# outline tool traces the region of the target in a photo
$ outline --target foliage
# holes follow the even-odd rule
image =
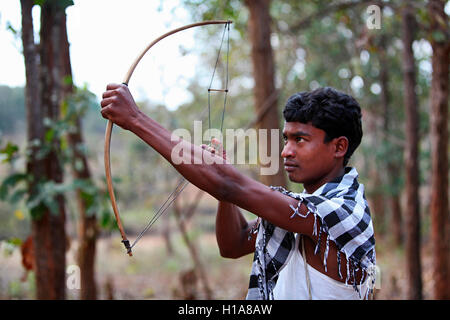
[[[378,192],[385,196],[400,195],[404,188],[404,127],[402,51],[400,11],[403,1],[391,0],[382,1],[382,29],[368,30],[365,23],[366,9],[370,2],[362,0],[338,1],[317,0],[313,1],[271,1],[272,31],[271,39],[276,61],[276,86],[280,90],[279,107],[280,112],[285,100],[294,92],[313,89],[319,86],[332,86],[356,96],[363,110],[364,139],[352,160],[358,167],[361,179],[366,185],[369,198]],[[78,190],[87,204],[87,214],[95,214],[105,230],[115,228],[105,187],[101,157],[103,136],[106,123],[100,116],[97,98],[85,88],[78,88],[61,105],[61,118],[56,121],[45,119],[46,131],[43,141],[32,141],[27,147],[14,140],[25,131],[24,89],[0,86],[0,135],[0,175],[0,213],[2,222],[0,238],[4,238],[16,226],[9,222],[23,219],[22,211],[37,214],[43,206],[56,212],[56,196]],[[144,222],[172,190],[179,175],[161,156],[129,132],[115,130],[112,149],[121,151],[111,155],[115,180],[117,197],[127,228],[140,231]],[[229,69],[230,89],[224,128],[245,128],[254,118],[252,91],[253,84],[247,28],[249,16],[243,0],[184,0],[183,5],[190,11],[193,21],[220,19],[231,19]],[[154,105],[148,101],[139,102],[140,108],[168,129],[185,128],[192,130],[193,120],[203,120],[206,129],[206,117],[202,117],[208,104],[205,84],[209,81],[217,55],[221,29],[212,27],[195,29],[197,46],[190,52],[180,46],[182,53],[202,56],[202,62],[188,85],[193,98],[172,112],[163,105]],[[429,182],[430,161],[429,124],[429,104],[431,77],[429,40],[444,40],[444,33],[427,31],[430,21],[425,0],[412,1],[419,26],[414,47],[417,70],[417,89],[420,118],[420,182],[426,189]],[[38,192],[30,199],[27,188],[34,179],[25,173],[24,165],[32,147],[37,148],[36,157],[43,159],[51,152],[57,152],[59,159],[67,171],[75,152],[69,147],[67,135],[76,131],[76,121],[81,118],[85,143],[75,147],[87,157],[93,173],[93,180],[68,179],[63,183],[40,181],[36,184]],[[161,261],[153,258],[154,252],[142,257],[142,265],[120,266],[119,270],[126,270],[137,279],[151,269],[159,272],[175,282],[174,272],[181,272],[187,256],[168,258],[162,247],[158,254],[164,255],[164,263],[148,269],[148,261]],[[203,234],[213,231],[215,202],[211,201],[200,207],[198,225]],[[380,266],[390,272],[403,269],[384,266],[394,253],[384,238],[377,238],[377,251],[380,255]],[[390,95],[389,109],[383,108],[380,73],[384,66],[389,73],[388,87]],[[213,126],[217,126],[222,110],[220,94],[213,99],[212,116]],[[3,243],[7,253],[12,253],[20,243],[20,233],[12,233],[15,237]],[[25,297],[21,284],[12,282],[8,288],[8,295],[17,298]],[[222,50],[217,71],[218,79],[224,79],[226,55]],[[72,5],[74,1],[36,0],[35,5],[56,4],[66,7]],[[110,269],[111,255],[108,251],[100,267]],[[372,183],[370,173],[375,170],[382,178],[379,184]],[[150,288],[143,291],[160,298],[161,293]],[[393,290],[385,290],[386,297],[396,297],[394,283]],[[216,272],[222,276],[231,270],[237,270],[235,266]],[[389,167],[397,168],[395,177],[388,177]],[[212,266],[223,266],[225,262],[217,257]],[[249,274],[246,268],[243,278],[237,283],[246,283]],[[210,249],[216,258],[217,247],[214,240]],[[17,36],[21,33],[8,25],[9,30]],[[291,184],[292,189],[300,191],[300,186]],[[79,162],[74,165],[79,170],[83,164]],[[122,256],[123,246],[116,248]],[[250,266],[249,261],[244,261],[243,266]],[[66,84],[70,84],[72,79],[65,79]],[[106,254],[100,250],[100,258]],[[425,222],[423,229],[429,230]],[[142,247],[151,250],[153,246]]]
[[[277,68],[276,83],[280,91],[279,106],[280,110],[288,96],[294,92],[326,85],[332,86],[357,96],[366,117],[363,143],[354,157],[356,161],[363,162],[361,175],[364,180],[372,166],[385,167],[391,163],[401,166],[403,160],[404,124],[403,95],[399,1],[385,1],[382,13],[382,29],[368,30],[365,25],[366,11],[369,1],[348,1],[351,5],[342,6],[343,2],[316,1],[304,2],[287,0],[271,2],[272,45],[274,49]],[[225,127],[237,128],[246,126],[255,116],[252,106],[252,70],[249,62],[250,46],[247,35],[248,13],[242,0],[184,0],[183,4],[190,12],[193,20],[229,19],[233,21],[230,36],[231,48],[229,64],[230,91],[225,120]],[[159,155],[137,139],[125,132],[119,132],[112,141],[119,150],[126,150],[121,154],[113,155],[114,169],[122,176],[118,199],[125,209],[158,204],[158,195],[167,193],[177,173],[161,159]],[[47,130],[44,141],[36,141],[32,143],[39,148],[38,157],[42,158],[55,149],[54,141],[61,139],[60,161],[67,164],[73,156],[73,150],[67,147],[66,134],[73,130],[73,121],[79,116],[83,117],[83,132],[89,137],[84,145],[76,146],[92,159],[87,150],[98,150],[98,141],[104,133],[105,121],[99,116],[97,99],[86,90],[77,89],[74,95],[64,102],[61,109],[63,118],[57,121],[46,121]],[[207,105],[207,97],[204,82],[209,79],[217,54],[220,28],[198,28],[195,33],[200,45],[193,51],[184,54],[200,54],[205,62],[199,67],[189,86],[193,99],[173,111],[168,111],[163,105],[155,106],[146,101],[140,103],[141,107],[168,128],[184,127],[190,129],[194,120],[199,120]],[[430,21],[423,0],[414,3],[420,27],[415,51],[418,68],[417,76],[420,108],[421,137],[426,138],[429,131],[429,124],[427,104],[429,96],[430,72],[426,67],[431,55],[426,49],[429,35],[425,30]],[[2,132],[14,134],[23,123],[25,118],[23,88],[0,87],[0,124]],[[97,191],[87,183],[71,181],[63,186],[43,183],[42,190],[54,196],[63,190],[67,192],[81,186],[83,194],[89,203],[102,203],[91,199]],[[390,108],[386,116],[381,106],[380,79],[381,58],[385,54],[387,58],[386,66],[389,71]],[[14,177],[7,181],[2,190],[3,196],[20,202],[20,195],[25,196],[23,185],[30,177],[15,182]],[[1,144],[1,160],[7,163],[15,158],[24,159],[27,151],[23,149],[21,154],[14,143]],[[403,178],[401,172],[394,185],[384,182],[381,188],[385,194],[398,194],[403,188]],[[429,147],[425,143],[421,156],[421,171],[425,182],[429,165]],[[213,104],[213,124],[217,124],[221,113],[220,96]],[[223,79],[225,55],[222,51],[218,71],[219,78]],[[385,116],[389,120],[390,126],[385,133],[382,123]],[[46,197],[40,194],[31,204]],[[382,37],[386,38],[384,48],[381,42]],[[168,183],[154,184],[162,179]],[[65,6],[72,5],[71,1],[65,1]],[[96,178],[99,182],[103,178],[97,174]],[[369,127],[370,118],[374,125]],[[46,1],[38,1],[39,6]]]
[[[41,6],[41,7],[45,5],[53,6],[57,6],[63,9],[64,9],[75,4],[74,3],[72,0],[34,0],[34,4],[37,5]]]
[[[58,214],[58,203],[57,196],[79,190],[82,198],[86,201],[87,207],[86,215],[98,214],[101,225],[106,228],[112,228],[114,224],[107,200],[107,195],[105,191],[98,187],[91,181],[84,179],[75,179],[60,183],[52,181],[35,181],[35,191],[30,197],[29,188],[34,178],[22,170],[18,170],[14,170],[2,180],[0,186],[0,200],[10,203],[13,207],[17,207],[23,202],[27,210],[32,214],[33,218],[38,218],[46,207],[54,214]],[[7,163],[13,168],[16,161],[26,161],[30,153],[31,147],[36,148],[33,155],[38,159],[43,159],[52,152],[56,153],[63,166],[73,160],[74,150],[68,147],[67,134],[76,131],[76,121],[84,116],[89,109],[96,108],[98,104],[95,96],[85,88],[75,88],[74,92],[61,105],[61,118],[56,121],[45,119],[46,132],[42,141],[36,140],[31,143],[21,153],[18,146],[9,141],[0,150],[0,156],[3,163]],[[77,145],[78,151],[86,152],[86,147],[82,145]],[[55,144],[55,141],[61,141],[61,144]]]

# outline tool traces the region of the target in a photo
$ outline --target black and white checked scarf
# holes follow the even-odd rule
[[[361,280],[369,278],[369,290],[362,295],[367,299],[369,292],[372,292],[375,279],[375,245],[374,232],[369,208],[364,195],[364,186],[357,181],[358,174],[355,168],[347,167],[344,175],[322,186],[312,194],[290,192],[281,187],[270,187],[273,189],[299,200],[297,208],[291,206],[293,213],[291,218],[298,216],[305,217],[313,213],[315,220],[313,232],[317,233],[317,218],[320,222],[320,226],[315,254],[319,252],[320,243],[322,235],[326,236],[326,246],[323,262],[326,270],[329,245],[329,240],[334,241],[338,249],[337,259],[340,273],[341,252],[345,254],[347,261],[346,283],[354,277],[359,268],[364,272]],[[287,263],[291,253],[295,249],[295,233],[277,227],[265,220],[261,220],[256,241],[254,258],[251,272],[247,299],[273,299],[273,291],[280,271]],[[301,203],[305,204],[309,211],[305,216],[301,215],[299,211]],[[361,295],[357,283],[353,280],[353,287]],[[341,272],[339,276],[343,279]]]

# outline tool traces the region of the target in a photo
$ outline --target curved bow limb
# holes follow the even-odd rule
[[[129,256],[132,256],[132,248],[126,236],[121,220],[115,196],[112,180],[110,157],[110,146],[113,123],[110,119],[108,121],[105,133],[104,158],[105,171],[107,186],[110,197],[113,210],[121,236],[125,247]],[[229,20],[211,20],[209,21],[204,21],[191,24],[174,29],[162,35],[151,42],[134,61],[123,80],[123,84],[128,85],[131,77],[135,69],[141,60],[148,51],[152,47],[157,43],[167,37],[176,33],[190,28],[213,24],[230,24],[233,22]]]

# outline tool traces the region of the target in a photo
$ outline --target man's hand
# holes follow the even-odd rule
[[[226,152],[224,149],[222,144],[218,139],[214,138],[211,141],[211,146],[207,146],[206,144],[202,144],[201,147],[201,148],[210,152],[211,153],[215,154],[220,155],[226,160]]]
[[[141,113],[136,104],[127,86],[123,84],[107,84],[107,90],[103,94],[101,104],[102,109],[101,113],[104,118],[110,120],[124,129],[131,130],[135,121],[140,115]]]

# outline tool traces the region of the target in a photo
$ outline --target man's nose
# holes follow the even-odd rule
[[[291,143],[287,142],[284,146],[282,152],[281,151],[281,156],[284,158],[288,158],[295,157],[295,149],[292,145]]]

